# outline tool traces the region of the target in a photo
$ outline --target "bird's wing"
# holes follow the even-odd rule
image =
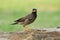
[[[22,18],[18,18],[20,19],[13,21],[16,22],[21,22],[25,20],[25,18],[23,16]]]
[[[32,15],[33,17],[32,13],[30,14],[29,14],[26,16],[24,17],[27,19],[32,19]]]
[[[26,19],[31,20],[32,19],[31,15],[32,17],[32,14],[28,14],[28,15],[18,19],[19,20],[14,21],[17,22],[22,22],[26,20]]]

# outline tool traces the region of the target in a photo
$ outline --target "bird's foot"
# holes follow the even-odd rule
[[[32,30],[30,28],[26,27],[24,27],[24,30],[28,32],[31,32]]]

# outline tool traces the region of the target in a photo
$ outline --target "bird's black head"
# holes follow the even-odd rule
[[[37,9],[33,8],[35,9],[32,9],[32,12],[35,13],[37,12]]]

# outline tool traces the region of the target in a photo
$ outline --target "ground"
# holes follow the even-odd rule
[[[32,31],[29,32],[24,31],[22,32],[20,31],[20,32],[0,32],[0,40],[60,40],[60,31],[57,31],[60,30],[60,28],[58,29],[57,28],[50,28],[50,30],[46,30],[44,29],[42,30],[42,29],[32,29]],[[52,29],[54,29],[52,30]],[[55,30],[53,31],[53,30]],[[50,31],[51,30],[51,31]]]

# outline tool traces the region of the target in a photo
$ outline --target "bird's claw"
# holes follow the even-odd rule
[[[31,32],[31,29],[27,27],[24,27],[24,30],[28,32]]]

